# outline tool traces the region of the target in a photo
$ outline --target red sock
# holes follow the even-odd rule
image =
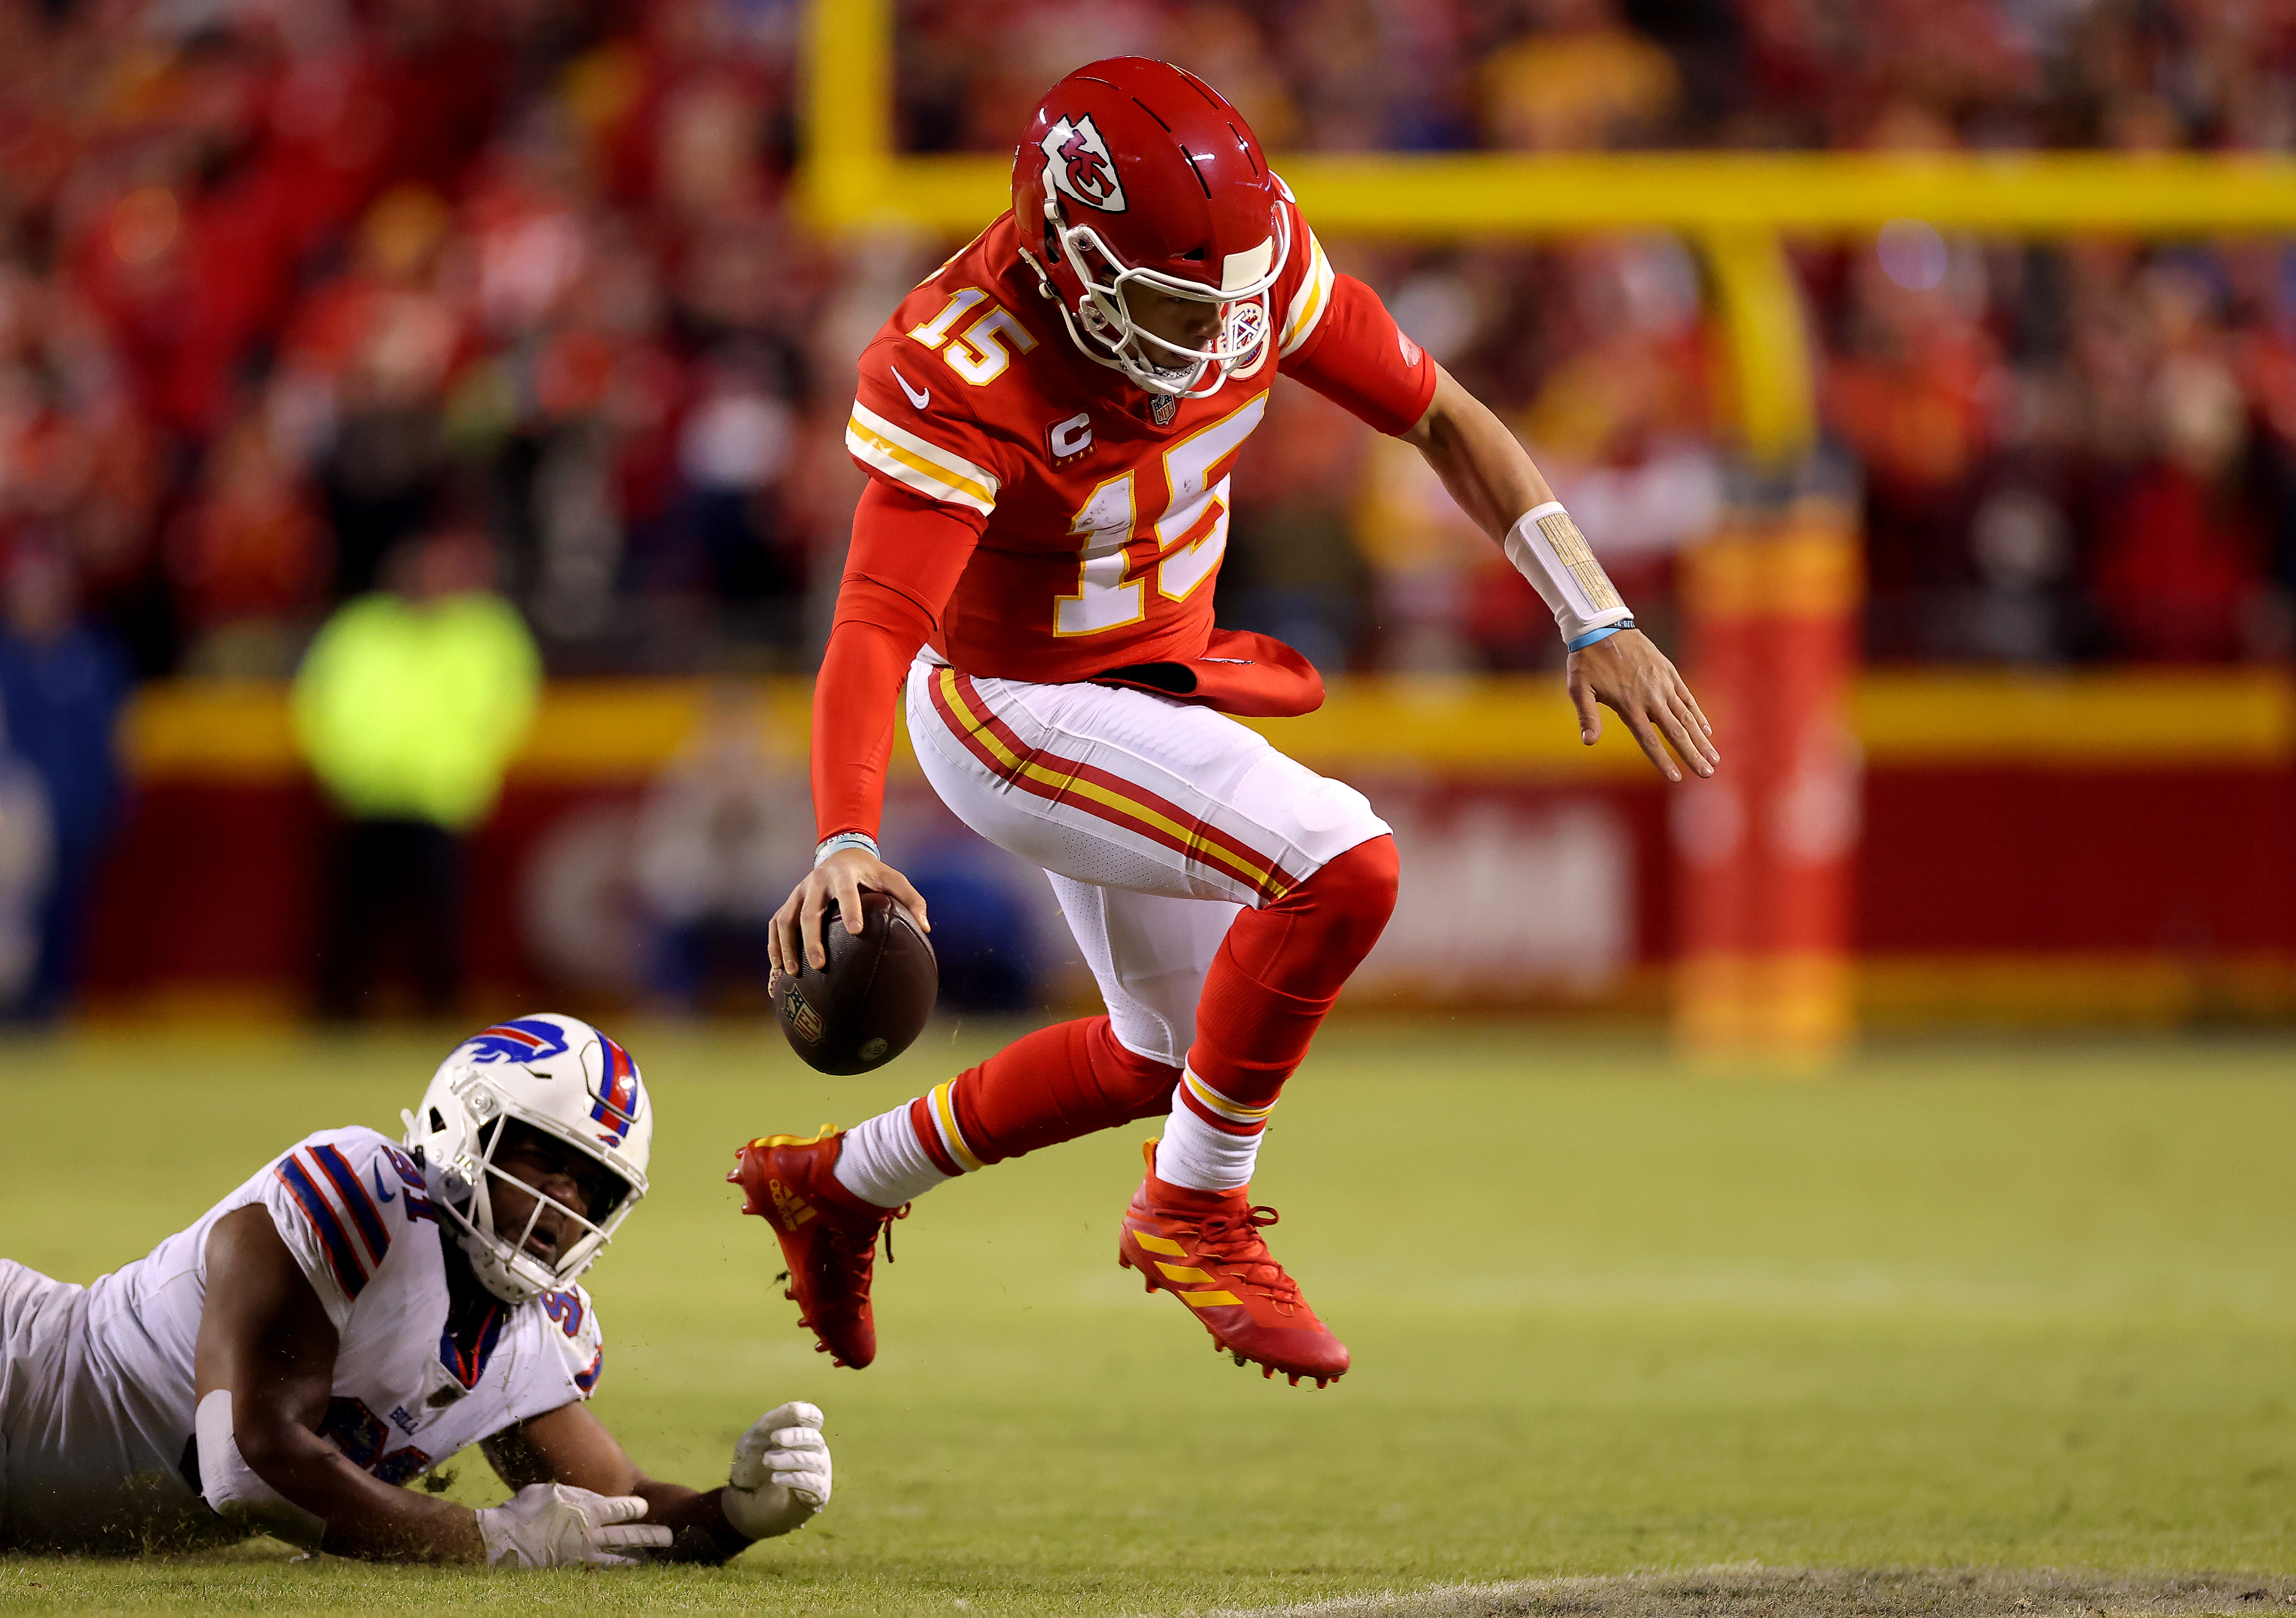
[[[1314,1034],[1350,975],[1380,937],[1395,905],[1399,873],[1394,839],[1384,835],[1344,852],[1273,903],[1239,913],[1216,956],[1201,998],[1188,1066],[1207,1085],[1243,1107],[1264,1107],[1275,1102],[1284,1082],[1303,1060]]]
[[[1180,1070],[1131,1051],[1115,1040],[1108,1016],[1062,1023],[1029,1034],[951,1082],[947,1091],[964,1144],[980,1165],[994,1163],[1046,1146],[1168,1111]],[[962,1172],[949,1156],[931,1115],[931,1096],[912,1102],[911,1120],[922,1142],[947,1172]]]

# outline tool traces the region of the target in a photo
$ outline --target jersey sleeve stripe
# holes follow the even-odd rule
[[[333,1184],[344,1209],[348,1213],[375,1264],[381,1264],[390,1244],[390,1236],[373,1199],[350,1164],[337,1147],[328,1144],[308,1148],[311,1158]]]
[[[1311,260],[1309,272],[1294,296],[1289,307],[1278,354],[1287,356],[1297,350],[1312,335],[1329,304],[1333,274],[1324,250],[1311,231],[1308,233]]]
[[[966,506],[987,516],[994,508],[1000,480],[987,470],[900,428],[856,401],[845,440],[849,452],[865,463],[934,499]]]
[[[325,1198],[301,1164],[291,1156],[280,1164],[275,1173],[318,1234],[337,1283],[346,1297],[356,1301],[368,1279],[351,1240]]]

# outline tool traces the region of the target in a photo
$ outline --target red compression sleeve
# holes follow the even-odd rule
[[[915,653],[936,629],[978,541],[983,520],[871,479],[859,502],[831,635],[815,691],[810,759],[818,838],[847,830],[877,834],[900,684]]]
[[[944,1171],[953,1174],[1068,1140],[1168,1112],[1181,1070],[1131,1051],[1115,1041],[1110,1018],[1105,1015],[1043,1028],[1024,1036],[951,1082],[947,1091],[958,1132],[973,1162],[960,1162],[952,1156],[931,1115],[929,1097],[911,1103],[911,1119],[919,1140]]]
[[[1395,437],[1410,430],[1425,413],[1437,386],[1438,368],[1421,347],[1405,335],[1372,288],[1349,275],[1335,276],[1326,309],[1304,348],[1282,361],[1279,368],[1338,404],[1382,433]]]
[[[1271,903],[1239,912],[1216,954],[1201,990],[1189,1065],[1205,1083],[1234,1101],[1252,1108],[1274,1103],[1353,970],[1375,944],[1394,910],[1400,876],[1393,836],[1381,835],[1344,852]],[[1197,1109],[1216,1129],[1226,1126],[1217,1115]]]

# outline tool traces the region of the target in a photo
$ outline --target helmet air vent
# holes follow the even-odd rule
[[[1183,143],[1179,148],[1181,155],[1187,163],[1191,172],[1197,179],[1206,199],[1210,200],[1212,193],[1193,154],[1190,153]]]
[[[1229,121],[1228,127],[1234,136],[1240,151],[1248,159],[1256,177],[1262,172],[1249,142],[1233,121]]]

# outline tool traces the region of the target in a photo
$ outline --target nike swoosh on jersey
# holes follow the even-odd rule
[[[889,369],[913,405],[920,410],[929,407],[931,397],[929,389],[919,390],[912,387],[906,377],[893,365],[889,364]]]
[[[372,1166],[372,1170],[376,1195],[379,1201],[384,1204],[389,1204],[396,1200],[396,1194],[386,1189],[381,1173],[381,1165],[377,1164]]]

